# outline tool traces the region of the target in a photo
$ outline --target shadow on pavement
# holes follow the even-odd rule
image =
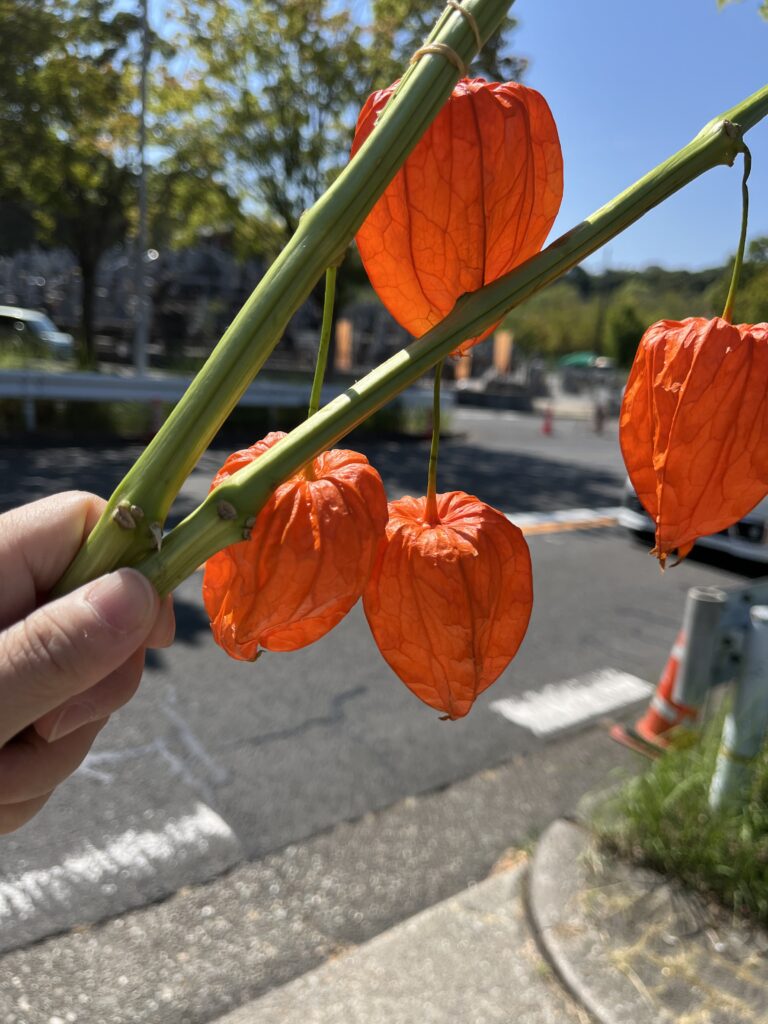
[[[619,504],[622,478],[615,472],[514,452],[495,451],[446,437],[440,445],[439,490],[462,489],[505,511],[544,511],[575,507]],[[52,445],[31,441],[0,447],[1,511],[66,489],[79,488],[108,496],[142,450],[140,445],[110,443],[101,448],[83,444]],[[426,440],[365,440],[352,442],[379,470],[392,497],[405,493],[422,495],[425,491],[429,444]],[[209,455],[221,453],[221,462],[227,454],[224,450],[214,449]]]

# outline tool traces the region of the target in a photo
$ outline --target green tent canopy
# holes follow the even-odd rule
[[[596,364],[598,357],[597,353],[589,351],[580,351],[571,353],[559,359],[558,365],[572,367],[591,367]]]

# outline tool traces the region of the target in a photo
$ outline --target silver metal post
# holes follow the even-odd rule
[[[135,272],[136,314],[134,341],[134,364],[137,374],[143,375],[147,369],[147,350],[149,331],[149,311],[147,299],[146,272],[146,253],[148,248],[146,166],[145,154],[146,138],[147,77],[149,58],[149,47],[148,0],[140,0],[141,37],[139,137],[138,141],[139,169],[139,209],[137,245]]]
[[[720,640],[719,629],[720,621],[727,599],[726,591],[715,587],[691,587],[688,592],[681,631],[685,638],[684,650],[672,692],[672,700],[677,704],[700,709],[705,704],[713,679],[713,667]]]
[[[768,729],[768,605],[755,605],[750,610],[750,622],[745,641],[741,672],[736,682],[733,707],[724,724],[721,746],[712,780],[709,797],[710,806],[714,811],[742,803],[748,798],[754,759],[764,743]]]

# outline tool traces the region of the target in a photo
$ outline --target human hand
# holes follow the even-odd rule
[[[169,647],[174,637],[175,624],[171,599],[161,602],[149,581],[134,569],[120,569],[47,604],[43,603],[95,524],[104,506],[102,499],[82,492],[70,492],[43,499],[0,516],[0,834],[16,830],[41,809],[55,788],[79,766],[110,715],[134,695],[142,675],[146,647]]]

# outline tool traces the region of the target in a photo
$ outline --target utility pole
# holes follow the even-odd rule
[[[144,375],[147,369],[147,350],[149,334],[149,309],[146,276],[146,256],[148,245],[146,162],[145,158],[146,136],[147,76],[150,44],[149,39],[148,0],[140,0],[141,34],[139,135],[138,139],[139,161],[139,212],[135,260],[135,291],[136,297],[134,347],[134,365],[137,374]]]

